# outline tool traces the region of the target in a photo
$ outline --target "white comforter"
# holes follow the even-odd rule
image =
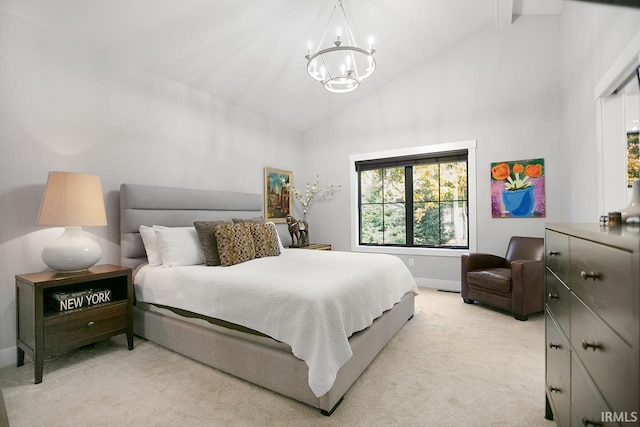
[[[320,397],[330,390],[340,367],[348,361],[352,355],[348,337],[372,324],[373,320],[392,307],[409,291],[417,292],[415,280],[399,258],[389,255],[352,253],[345,252],[285,249],[281,256],[256,259],[230,267],[184,266],[164,268],[160,266],[144,266],[137,273],[134,280],[137,301],[174,307],[239,324],[270,336],[291,346],[294,355],[305,361],[309,369],[309,386],[316,396]]]

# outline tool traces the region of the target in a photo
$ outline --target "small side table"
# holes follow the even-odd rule
[[[28,274],[16,275],[16,312],[17,366],[23,366],[25,352],[34,360],[35,384],[42,383],[44,361],[45,357],[64,352],[109,338],[126,332],[129,350],[133,350],[133,289],[131,269],[115,265],[97,265],[84,272],[72,273],[61,273],[50,271]],[[53,296],[53,292],[65,292],[80,295],[90,289],[110,290],[110,300],[91,305],[87,303],[79,304],[73,309],[62,311]]]
[[[302,249],[321,250],[331,250],[331,245],[329,244],[312,243],[307,246],[299,247],[293,247],[296,249]]]

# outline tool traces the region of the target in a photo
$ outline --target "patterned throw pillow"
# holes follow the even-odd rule
[[[236,224],[223,224],[214,226],[214,230],[217,242],[217,246],[222,266],[228,266],[238,264],[255,258],[255,251],[254,244],[249,224],[242,223]]]
[[[254,243],[256,259],[257,258],[272,256],[279,256],[281,252],[280,249],[278,236],[276,227],[274,223],[252,223],[249,224]]]
[[[201,243],[204,255],[206,266],[217,266],[221,265],[220,259],[217,246],[217,242],[214,231],[215,225],[224,224],[232,224],[232,220],[221,220],[217,221],[194,221],[194,225]]]

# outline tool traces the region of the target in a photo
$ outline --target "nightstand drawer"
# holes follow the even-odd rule
[[[567,336],[570,336],[570,307],[571,303],[570,296],[570,290],[552,273],[547,268],[546,273],[546,282],[545,299],[548,309],[555,318],[561,328]]]
[[[84,310],[52,316],[46,319],[44,323],[45,341],[44,345],[46,354],[63,352],[69,349],[88,344],[104,339],[112,335],[126,331],[128,322],[128,311],[127,302],[125,301]]]
[[[636,406],[637,396],[632,390],[638,390],[638,375],[629,375],[636,369],[633,350],[577,297],[572,294],[571,317],[572,328],[571,337],[575,353],[581,360],[592,379],[597,384],[602,395],[614,411],[634,411],[638,409]]]
[[[571,287],[574,292],[613,329],[626,340],[630,343],[637,341],[637,311],[633,308],[637,307],[637,301],[633,300],[632,278],[633,262],[631,253],[623,250],[577,238],[571,238]]]
[[[569,243],[569,236],[559,233],[553,231],[547,230],[545,234],[545,265],[549,268],[563,281],[567,284],[569,283],[570,260]]]

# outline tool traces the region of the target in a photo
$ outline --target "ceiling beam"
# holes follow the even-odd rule
[[[502,29],[510,27],[513,21],[513,8],[514,0],[495,0],[495,21],[497,29]]]
[[[619,6],[636,7],[636,8],[640,7],[640,1],[636,0],[578,0],[578,1],[598,3],[606,4],[610,5]]]

